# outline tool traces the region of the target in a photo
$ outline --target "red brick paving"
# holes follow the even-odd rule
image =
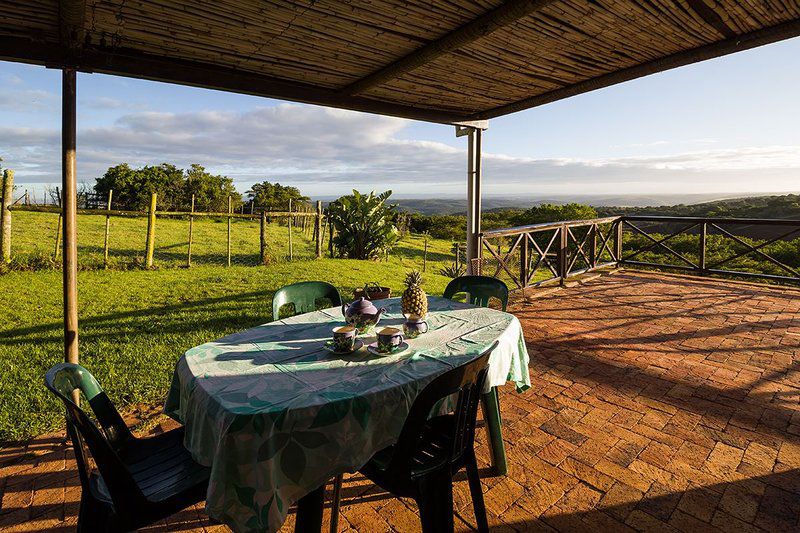
[[[796,371],[800,352],[800,291],[645,273],[623,272],[550,293],[513,309],[522,322],[531,356],[532,390],[520,395],[507,386],[501,396],[510,475],[483,479],[492,530],[505,531],[796,531],[800,528],[800,376]],[[23,445],[6,445],[0,451],[0,531],[73,531],[80,489],[70,452],[58,435],[41,437]],[[414,503],[391,498],[356,474],[345,480],[341,531],[419,531]],[[155,531],[209,531],[226,529],[210,523],[200,507],[188,509],[151,529]],[[464,476],[454,487],[458,530],[469,530],[474,521]],[[476,444],[480,462],[489,463],[486,437],[481,431]]]

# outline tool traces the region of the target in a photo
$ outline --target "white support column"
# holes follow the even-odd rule
[[[480,241],[481,225],[481,195],[482,173],[482,133],[489,125],[485,122],[474,125],[456,125],[456,136],[468,136],[467,195],[467,213],[466,246],[467,259],[468,265],[471,270],[471,260],[481,257]]]
[[[63,195],[62,210],[63,232],[63,295],[64,317],[64,353],[66,362],[78,363],[78,316],[77,293],[77,234],[76,229],[77,207],[76,146],[76,70],[65,68],[62,72],[62,185]]]

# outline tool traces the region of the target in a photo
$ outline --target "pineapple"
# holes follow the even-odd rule
[[[403,314],[410,319],[423,319],[427,315],[428,309],[427,295],[421,287],[422,281],[422,276],[418,270],[413,270],[407,274],[405,281],[406,288],[402,295],[401,301]]]

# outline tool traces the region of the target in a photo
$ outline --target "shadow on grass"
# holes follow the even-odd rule
[[[81,317],[81,335],[86,341],[120,338],[127,338],[126,342],[135,343],[130,337],[147,336],[157,332],[166,332],[170,334],[189,333],[204,329],[219,331],[234,331],[271,321],[271,312],[268,308],[274,291],[254,291],[248,292],[129,311],[112,313],[103,315]],[[63,325],[61,321],[37,325],[5,330],[0,341],[0,346],[14,346],[27,344],[33,342],[61,342]],[[254,316],[252,310],[255,302],[264,302],[264,315]]]

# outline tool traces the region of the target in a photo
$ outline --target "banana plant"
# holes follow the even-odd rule
[[[386,203],[393,191],[389,190],[377,195],[373,191],[365,195],[354,189],[351,195],[345,195],[330,204],[328,208],[328,216],[336,232],[332,242],[339,257],[358,259],[374,259],[389,251],[397,242],[399,234],[394,224],[397,214],[396,205]]]

